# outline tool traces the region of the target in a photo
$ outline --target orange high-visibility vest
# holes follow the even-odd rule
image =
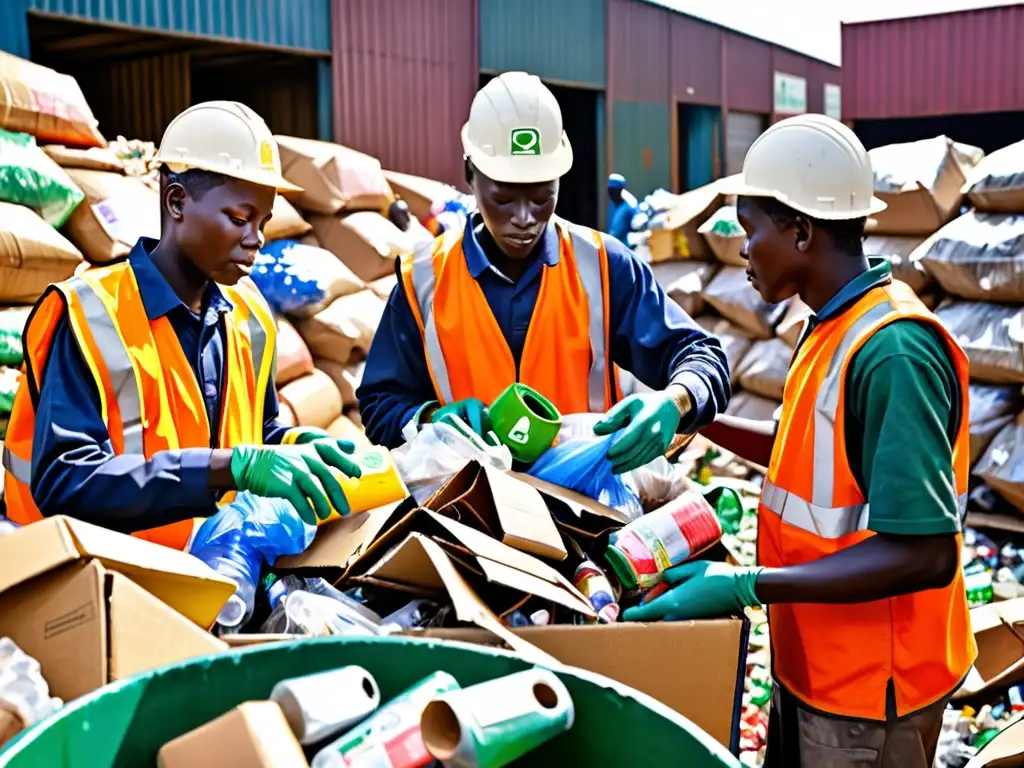
[[[167,317],[148,319],[133,271],[128,261],[84,271],[81,275],[50,287],[34,308],[26,328],[24,343],[26,360],[9,423],[3,458],[8,518],[24,525],[42,519],[30,491],[35,408],[51,341],[60,319],[66,316],[99,393],[102,413],[115,454],[142,454],[148,459],[159,451],[211,447],[210,430],[205,404],[198,382]],[[220,286],[233,308],[225,317],[226,334],[223,402],[216,448],[262,443],[265,393],[275,364],[276,328],[271,311],[255,285],[246,278],[234,287]],[[140,538],[184,550],[194,527],[191,520],[134,534]]]
[[[609,324],[608,259],[602,234],[557,219],[556,226],[560,251],[558,264],[544,267],[536,305],[521,357],[518,379],[514,357],[479,285],[468,269],[462,246],[463,230],[451,229],[435,241],[434,246],[403,257],[401,271],[405,293],[421,332],[427,363],[438,401],[443,404],[474,397],[489,405],[514,381],[529,385],[550,399],[562,414],[604,412],[635,385],[635,378],[613,366],[610,356]]]
[[[969,474],[968,361],[950,334],[904,283],[895,282],[870,290],[847,311],[814,327],[795,355],[786,381],[782,414],[758,511],[758,561],[766,567],[792,566],[816,560],[852,546],[875,534],[867,530],[869,514],[865,496],[852,474],[846,450],[845,417],[845,378],[850,360],[875,331],[896,320],[911,319],[932,325],[946,342],[961,389],[961,420],[953,447],[953,468],[961,512],[965,508]],[[810,707],[827,713],[864,719],[885,720],[887,682],[893,679],[898,716],[916,712],[949,694],[967,674],[978,652],[970,626],[963,574],[958,566],[953,582],[945,587],[872,602],[838,605],[788,603],[770,606],[772,657],[776,680]]]

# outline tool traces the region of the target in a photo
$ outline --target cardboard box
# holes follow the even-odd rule
[[[1019,678],[1024,670],[1024,597],[1012,600],[990,604],[970,610],[971,624],[978,647],[978,657],[959,690],[954,695],[953,699],[964,699],[988,690],[1004,688]]]
[[[110,682],[161,665],[224,650],[227,646],[207,632],[236,586],[190,555],[64,517],[53,517],[0,538],[0,636],[9,636],[28,654],[39,660],[53,695],[69,701]]]
[[[235,768],[308,768],[309,764],[282,711],[276,703],[268,701],[254,701],[244,703],[220,717],[164,745],[157,755],[158,768],[221,768],[226,765]]]
[[[406,201],[410,211],[419,221],[425,221],[430,217],[432,205],[436,202],[442,202],[453,198],[459,193],[454,188],[441,182],[426,178],[398,172],[385,170],[384,175],[393,191],[397,196]]]
[[[970,759],[964,768],[1024,768],[1024,718],[1018,718],[998,734],[974,757]]]
[[[471,461],[423,503],[425,508],[436,511],[453,510],[452,516],[490,535],[513,548],[559,561],[567,558],[567,551],[546,503],[540,492],[533,487],[501,471]]]

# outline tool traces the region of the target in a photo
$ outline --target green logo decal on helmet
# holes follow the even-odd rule
[[[539,129],[531,127],[513,129],[510,136],[511,146],[511,155],[516,156],[541,155],[541,151],[540,134]]]

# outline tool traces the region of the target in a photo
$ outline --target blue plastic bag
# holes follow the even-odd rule
[[[281,314],[299,314],[304,308],[322,303],[326,298],[326,288],[321,284],[313,266],[317,260],[302,258],[311,250],[319,250],[315,246],[305,245],[297,240],[276,240],[265,245],[257,256],[251,277],[274,311]]]
[[[607,451],[617,434],[607,436],[579,437],[560,442],[545,452],[530,468],[529,475],[580,493],[633,517],[643,515],[643,506],[637,493],[629,484],[624,477],[613,472],[613,466],[606,456]]]
[[[256,590],[264,560],[273,565],[278,556],[302,553],[315,538],[316,526],[305,524],[288,502],[280,499],[258,497],[248,492],[242,492],[202,524],[191,545],[190,552],[219,573],[235,581],[238,589],[218,618],[218,624],[225,629],[237,629],[252,615]]]

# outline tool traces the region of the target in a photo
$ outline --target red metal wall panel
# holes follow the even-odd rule
[[[335,138],[339,142],[379,158],[386,168],[462,185],[462,150],[459,135],[478,85],[476,0],[347,0],[332,0],[332,24]]]
[[[1024,34],[1024,3],[1018,5],[913,18],[844,25],[842,34],[844,81],[843,116],[852,119],[905,117],[1018,110],[1024,109],[1024,69],[1020,49]]]
[[[672,31],[673,13],[657,6],[632,0],[608,0],[608,22],[607,26],[608,44],[608,90],[612,100],[665,103],[671,99],[672,69]]]
[[[721,103],[722,93],[722,54],[723,38],[730,35],[721,28],[681,14],[672,14],[671,22],[672,38],[672,93],[675,101],[705,105],[717,105]]]
[[[843,82],[841,69],[821,61],[810,60],[807,77],[807,87],[808,111],[814,113],[824,113],[825,109],[824,94],[824,84],[833,84],[842,87]],[[845,114],[845,104],[843,110]]]
[[[724,37],[725,53],[725,86],[729,109],[754,113],[767,114],[771,113],[773,108],[773,45],[747,37],[726,33]]]

